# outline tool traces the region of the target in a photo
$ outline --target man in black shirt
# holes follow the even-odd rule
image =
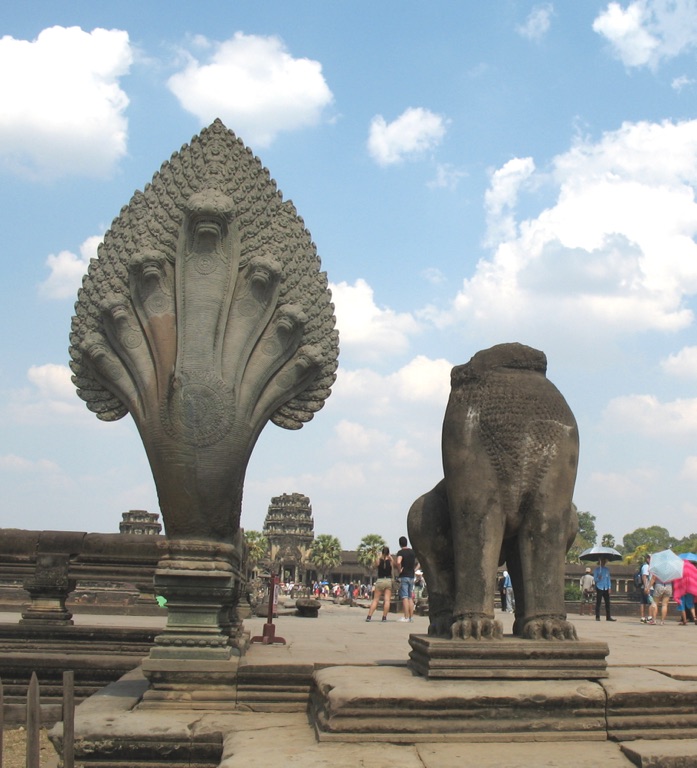
[[[417,563],[416,556],[413,550],[408,547],[408,541],[406,537],[402,536],[399,540],[400,548],[396,556],[397,568],[400,580],[399,597],[402,601],[403,611],[403,617],[398,621],[405,622],[413,622],[414,606],[413,593],[415,574]]]

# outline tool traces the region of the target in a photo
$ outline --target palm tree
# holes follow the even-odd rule
[[[386,543],[382,536],[375,534],[367,534],[361,541],[357,549],[357,559],[360,564],[369,570],[373,568],[381,553]]]
[[[328,534],[320,534],[314,540],[310,554],[310,559],[325,580],[328,571],[341,564],[341,553],[342,549],[340,541],[335,537]]]
[[[269,543],[267,538],[261,533],[257,531],[252,530],[244,532],[245,541],[248,549],[247,562],[248,571],[253,571],[259,561],[268,556],[269,548]]]

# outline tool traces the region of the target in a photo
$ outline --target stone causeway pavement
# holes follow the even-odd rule
[[[545,766],[560,768],[595,768],[599,766],[641,766],[645,768],[683,768],[697,765],[697,739],[641,739],[619,743],[608,741],[565,741],[473,743],[424,742],[413,744],[362,742],[340,743],[318,741],[305,712],[243,712],[233,717],[234,726],[225,738],[221,768],[300,766],[304,768],[353,768],[360,765],[372,768],[460,768],[467,765],[482,768],[525,768]],[[412,623],[399,622],[399,616],[391,613],[387,622],[381,622],[379,611],[366,623],[367,604],[363,603],[350,607],[323,600],[318,618],[300,618],[281,608],[275,623],[275,636],[285,638],[286,644],[251,645],[244,662],[262,665],[360,666],[406,665],[410,649],[409,634],[427,634],[428,618],[416,616]],[[647,669],[678,679],[697,682],[697,625],[680,626],[674,613],[664,625],[646,626],[637,617],[618,617],[615,622],[597,621],[591,616],[570,616],[582,640],[606,641],[609,646],[608,669],[630,685],[635,673],[638,680]],[[163,626],[165,617],[128,617],[76,615],[76,623]],[[252,636],[261,635],[265,619],[249,618],[243,623]],[[504,623],[504,634],[511,634],[512,614],[496,613]]]

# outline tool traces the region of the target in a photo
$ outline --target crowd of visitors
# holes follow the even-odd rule
[[[647,554],[637,574],[636,583],[640,599],[640,622],[648,625],[665,624],[668,617],[672,599],[680,617],[679,624],[684,626],[693,622],[697,625],[697,615],[695,611],[695,601],[697,597],[697,569],[689,560],[684,563],[683,576],[677,579],[665,581],[651,570],[651,555]],[[597,567],[591,572],[589,567],[578,582],[581,592],[580,616],[590,612],[592,602],[595,601],[595,619],[600,621],[601,606],[604,602],[607,621],[614,621],[610,608],[610,595],[611,581],[607,561],[601,558]]]
[[[407,537],[399,538],[399,550],[391,555],[389,547],[384,546],[374,565],[377,577],[374,583],[330,583],[326,581],[315,581],[311,588],[311,594],[317,598],[339,599],[351,602],[356,599],[371,600],[365,621],[370,622],[382,602],[382,621],[388,621],[392,599],[396,596],[402,615],[399,622],[412,622],[416,603],[424,591],[426,586],[414,551],[409,547]],[[683,577],[672,581],[662,581],[650,568],[651,556],[647,555],[635,579],[640,598],[640,621],[647,625],[666,624],[672,604],[680,617],[678,623],[683,626],[697,621],[695,602],[697,598],[697,567],[690,562],[686,563]],[[594,570],[588,566],[578,582],[581,591],[579,615],[590,615],[594,605],[596,621],[600,621],[603,607],[606,621],[616,621],[611,612],[611,578],[606,559],[600,558]],[[503,612],[515,612],[515,597],[509,573],[504,570],[498,574],[497,585]],[[290,583],[280,585],[283,592],[291,595],[301,587]]]

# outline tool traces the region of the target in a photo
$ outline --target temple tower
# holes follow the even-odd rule
[[[272,569],[280,574],[282,581],[305,584],[308,575],[309,555],[314,538],[314,522],[309,497],[299,493],[284,494],[272,498],[264,523],[263,532],[269,542]]]
[[[157,535],[161,533],[162,529],[158,513],[150,513],[144,510],[130,510],[127,512],[122,513],[122,520],[119,524],[119,532],[123,534]]]

